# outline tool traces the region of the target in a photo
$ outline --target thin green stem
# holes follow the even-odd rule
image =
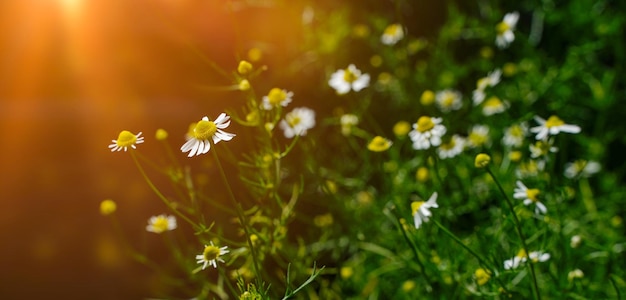
[[[228,192],[230,198],[236,208],[237,215],[246,235],[248,245],[252,254],[253,264],[254,270],[256,277],[257,282],[257,286],[261,286],[259,268],[259,264],[257,258],[257,254],[251,239],[250,236],[251,236],[247,221],[246,221],[244,213],[240,203],[236,199],[233,192],[220,161],[219,157],[215,149],[211,149],[220,173]]]
[[[493,268],[488,264],[486,260],[472,249],[466,245],[454,234],[436,220],[432,220],[435,225],[450,237],[478,260],[481,265],[488,269],[491,274],[496,274]],[[495,279],[504,291],[508,293],[508,291],[505,286],[497,276]]]
[[[540,300],[541,298],[539,291],[537,280],[535,272],[534,265],[531,260],[529,256],[529,249],[526,243],[526,239],[522,231],[521,227],[521,223],[518,218],[511,201],[501,185],[489,167],[486,167],[486,170],[492,178],[498,187],[500,191],[504,197],[513,217],[515,225],[516,231],[520,239],[527,259],[529,263],[527,265],[530,270],[533,281],[533,285],[532,285],[535,298],[536,299]]]
[[[131,152],[131,156],[135,164],[139,170],[144,179],[156,195],[163,201],[166,206],[170,209],[177,215],[190,224],[196,230],[202,231],[204,228],[198,225],[178,210],[174,207],[166,197],[160,192],[149,178],[135,155],[134,151],[129,151]]]

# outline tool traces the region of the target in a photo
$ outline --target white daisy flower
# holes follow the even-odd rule
[[[531,261],[531,262],[535,263],[540,262],[544,262],[550,259],[550,254],[537,251],[532,251],[534,252],[530,252],[529,255],[528,255]]]
[[[485,77],[480,78],[477,82],[477,88],[473,92],[472,98],[474,107],[482,103],[486,97],[485,90],[488,87],[493,87],[499,83],[502,73],[501,69],[496,69],[491,72]]]
[[[461,93],[455,90],[447,89],[446,90],[440,91],[436,93],[436,103],[438,107],[442,112],[447,113],[453,110],[459,110],[462,106],[462,97]]]
[[[601,166],[598,162],[592,161],[580,160],[576,160],[576,161],[565,164],[565,168],[564,175],[568,178],[572,179],[578,176],[585,178],[597,173],[601,170]]]
[[[127,151],[128,147],[131,147],[132,149],[136,149],[136,144],[140,144],[144,142],[144,137],[141,137],[142,132],[140,132],[136,135],[128,131],[124,130],[119,133],[117,140],[112,140],[113,143],[108,146],[111,150],[111,152],[118,151],[122,150]]]
[[[360,70],[356,68],[354,64],[350,64],[346,69],[339,70],[332,74],[330,79],[328,83],[331,87],[335,89],[338,94],[345,94],[352,90],[357,92],[363,89],[369,85],[370,78],[369,74],[362,74]]]
[[[391,24],[385,28],[383,35],[381,37],[381,42],[386,45],[394,45],[404,37],[404,32],[403,27],[399,24]]]
[[[485,145],[489,145],[490,143],[489,131],[490,131],[489,127],[485,125],[474,125],[471,129],[467,139],[467,145],[471,148],[476,148]]]
[[[427,149],[431,147],[439,146],[441,143],[441,137],[445,134],[446,130],[445,126],[441,125],[442,118],[433,118],[426,116],[421,116],[418,120],[413,126],[413,130],[409,132],[409,136],[413,143],[413,148],[417,150]]]
[[[439,146],[437,150],[438,154],[441,159],[451,158],[456,156],[460,154],[463,150],[465,145],[465,139],[460,136],[455,134],[447,143],[443,143]]]
[[[521,263],[526,261],[526,257],[522,257],[516,256],[512,258],[504,261],[504,269],[507,270],[518,268]]]
[[[188,134],[188,140],[181,148],[182,153],[189,152],[188,157],[208,153],[211,147],[210,140],[215,144],[221,141],[230,141],[236,134],[228,133],[222,130],[226,128],[230,125],[230,117],[224,113],[221,113],[214,121],[210,121],[206,116],[202,118],[202,120],[196,123],[192,130]]]
[[[501,100],[497,97],[493,96],[488,99],[487,100],[483,105],[482,111],[483,115],[488,116],[504,112],[509,106],[509,102]]]
[[[516,199],[523,200],[523,204],[527,206],[534,204],[535,206],[535,214],[547,214],[547,209],[544,204],[539,201],[538,196],[540,193],[540,189],[528,189],[519,179],[516,183],[517,187],[514,191],[513,197]]]
[[[513,32],[519,19],[519,12],[511,12],[513,13],[508,13],[504,16],[503,21],[496,25],[496,29],[497,33],[496,40],[496,46],[502,49],[508,47],[510,43],[514,42],[515,36]]]
[[[177,228],[177,224],[175,216],[168,216],[163,214],[161,215],[151,217],[148,222],[149,223],[146,228],[147,231],[156,233],[160,233],[173,230]]]
[[[279,126],[283,129],[285,137],[288,138],[292,138],[297,135],[298,136],[302,136],[306,135],[307,131],[315,126],[315,112],[311,109],[304,107],[294,109],[290,112],[286,114],[284,119],[280,122]]]
[[[411,203],[411,207],[415,226],[418,230],[423,222],[428,222],[429,218],[432,214],[430,211],[431,208],[438,208],[438,204],[436,202],[438,194],[436,192],[431,195],[428,201],[424,202],[425,201],[415,201]]]
[[[531,132],[536,133],[536,139],[541,140],[545,139],[549,135],[556,135],[561,132],[571,133],[575,134],[581,131],[580,127],[575,125],[565,124],[557,115],[552,115],[546,120],[538,116],[533,117],[540,125],[530,129]]]
[[[352,128],[356,126],[359,122],[359,117],[353,114],[345,114],[341,116],[340,121],[341,127],[341,131],[344,136],[348,136],[352,133]]]
[[[276,88],[272,88],[267,95],[262,97],[262,108],[266,110],[270,110],[275,107],[281,106],[286,107],[292,100],[293,94],[294,93],[283,89]]]
[[[229,253],[228,247],[226,246],[220,248],[216,246],[214,246],[213,242],[210,242],[210,245],[205,245],[205,247],[202,254],[196,255],[196,259],[198,264],[203,264],[202,269],[203,270],[208,266],[206,265],[211,265],[215,268],[217,268],[217,261],[224,263],[225,261],[219,256]]]
[[[523,263],[530,259],[530,261],[534,263],[547,261],[550,257],[550,253],[544,253],[539,251],[535,251],[531,252],[527,255],[525,250],[521,249],[516,255],[516,256],[510,259],[504,261],[504,269],[508,270],[510,269],[514,269],[518,267]]]
[[[540,140],[536,141],[536,143],[529,146],[529,149],[531,153],[531,158],[538,158],[543,156],[547,157],[549,153],[554,153],[558,152],[558,148],[553,146],[553,139],[546,140],[548,141]]]
[[[519,147],[523,145],[524,139],[527,134],[528,130],[527,126],[524,122],[520,124],[516,124],[511,126],[506,129],[502,142],[505,146],[514,147]]]

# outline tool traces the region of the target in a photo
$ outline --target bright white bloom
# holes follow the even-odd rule
[[[488,116],[504,112],[509,106],[509,102],[501,100],[497,97],[496,96],[492,96],[483,104],[483,108],[482,111],[483,115]]]
[[[472,95],[473,105],[476,106],[482,103],[484,100],[486,96],[486,95],[484,91],[485,90],[478,89],[474,90]]]
[[[526,262],[528,258],[534,263],[547,261],[550,257],[550,254],[537,251],[530,252],[527,257],[525,250],[521,249],[516,255],[516,256],[508,260],[504,260],[504,269],[508,270],[517,268],[522,263]]]
[[[382,36],[381,37],[381,42],[386,45],[394,45],[404,37],[404,32],[403,27],[399,24],[392,24],[388,26],[387,26]]]
[[[421,116],[418,120],[413,126],[413,130],[409,132],[409,136],[413,143],[413,148],[417,150],[427,149],[433,146],[439,146],[441,143],[441,137],[445,134],[446,130],[445,126],[441,125],[442,118],[433,118],[426,116]]]
[[[505,130],[505,134],[502,141],[504,145],[511,147],[518,147],[522,146],[525,137],[528,131],[527,127],[525,123],[520,124],[512,125]]]
[[[141,137],[142,132],[140,132],[136,135],[128,131],[124,130],[119,133],[117,140],[112,140],[113,143],[108,146],[111,150],[111,152],[118,151],[122,150],[127,151],[128,147],[131,147],[132,149],[136,149],[136,144],[144,143],[144,137]]]
[[[461,93],[455,90],[447,89],[446,90],[440,91],[436,93],[436,103],[438,107],[442,112],[447,113],[453,110],[459,110],[462,106],[462,97]]]
[[[168,216],[163,214],[161,215],[151,217],[148,222],[149,223],[146,228],[147,231],[156,233],[160,233],[173,230],[177,228],[177,224],[175,216]]]
[[[474,125],[471,129],[467,139],[467,145],[471,148],[476,148],[481,146],[490,144],[489,132],[490,130],[488,126],[484,125]]]
[[[306,135],[307,131],[315,126],[315,112],[311,109],[304,107],[294,109],[290,112],[286,114],[284,119],[280,122],[279,126],[283,129],[285,137],[288,138],[292,138],[295,136],[302,136]]]
[[[211,265],[215,268],[217,268],[217,261],[224,263],[224,260],[219,256],[229,253],[228,247],[226,246],[220,248],[215,246],[214,246],[213,242],[210,242],[210,245],[205,245],[205,247],[202,254],[196,255],[196,259],[198,264],[203,264],[202,269],[203,270],[208,266],[206,265]]]
[[[601,170],[601,166],[598,162],[592,161],[580,160],[576,160],[576,161],[565,164],[565,168],[564,175],[568,178],[572,179],[578,176],[583,177],[589,177],[594,174],[599,172]]]
[[[208,153],[211,147],[210,140],[215,144],[221,141],[229,141],[236,135],[234,134],[225,132],[221,129],[227,128],[230,124],[230,117],[224,113],[221,113],[214,121],[210,121],[206,116],[202,118],[188,134],[189,134],[187,142],[181,147],[181,152],[189,152],[188,157]]]
[[[351,134],[352,130],[352,128],[356,126],[358,124],[359,120],[358,116],[351,114],[345,114],[341,116],[340,121],[341,127],[341,131],[344,136],[347,136]]]
[[[431,195],[428,201],[424,202],[425,201],[415,201],[411,203],[412,214],[414,219],[414,223],[416,228],[418,230],[423,222],[428,222],[429,218],[432,214],[430,211],[430,208],[438,208],[438,204],[436,202],[438,194],[436,192]]]
[[[357,92],[361,90],[369,85],[370,78],[369,74],[362,74],[360,70],[356,68],[354,64],[349,64],[348,68],[339,70],[332,74],[330,79],[328,83],[331,87],[335,89],[338,94],[345,94],[352,90]]]
[[[437,150],[438,154],[441,159],[451,158],[456,156],[460,154],[463,150],[466,142],[464,138],[460,136],[455,134],[447,143],[443,143],[439,146]]]
[[[581,130],[579,126],[566,124],[560,118],[555,115],[553,115],[546,120],[540,117],[536,116],[534,118],[540,125],[530,129],[531,132],[536,133],[536,139],[541,140],[546,139],[548,135],[556,135],[561,132],[571,133],[575,134],[580,132]]]
[[[529,146],[532,158],[538,158],[543,156],[547,157],[549,153],[554,153],[558,152],[558,148],[553,146],[553,139],[546,140],[548,141],[540,140],[536,141],[536,143]]]
[[[503,21],[496,25],[496,29],[497,33],[496,42],[497,47],[502,49],[508,47],[510,43],[514,42],[515,36],[513,32],[519,19],[519,12],[511,12],[513,13],[508,13],[504,16]]]
[[[519,179],[516,183],[517,187],[514,191],[513,197],[516,199],[523,200],[523,204],[527,206],[534,204],[535,206],[535,214],[547,214],[547,209],[544,204],[539,201],[538,196],[540,193],[540,189],[528,189]]]
[[[493,87],[499,83],[502,73],[501,69],[496,69],[491,72],[485,77],[480,78],[477,82],[477,87],[473,92],[473,96],[472,98],[474,106],[476,106],[482,103],[486,97],[485,90],[488,87]]]
[[[275,107],[280,106],[286,107],[292,100],[293,94],[294,93],[283,89],[276,88],[272,88],[268,94],[262,98],[262,108],[266,110],[270,110]]]

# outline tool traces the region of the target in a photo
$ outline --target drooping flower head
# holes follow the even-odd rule
[[[163,215],[153,216],[149,219],[148,224],[146,227],[147,231],[156,233],[160,233],[173,230],[177,228],[177,224],[175,216],[169,216],[162,214]]]
[[[280,106],[286,107],[292,100],[293,94],[294,93],[283,89],[276,88],[272,88],[267,95],[262,97],[262,108],[266,110],[270,110],[275,107]]]
[[[111,152],[118,151],[122,150],[127,151],[128,147],[131,147],[132,149],[136,149],[136,144],[140,144],[144,142],[144,137],[141,137],[142,132],[140,132],[136,135],[128,131],[124,130],[119,133],[117,140],[112,140],[113,143],[108,146],[111,150]]]
[[[225,261],[220,257],[223,255],[229,253],[228,247],[226,246],[220,248],[214,245],[213,242],[210,242],[210,245],[205,245],[204,249],[202,254],[196,255],[196,259],[198,264],[203,264],[202,269],[203,270],[208,266],[206,265],[211,265],[215,268],[217,268],[217,261],[224,263]]]
[[[565,124],[558,116],[552,115],[546,120],[538,116],[533,117],[540,125],[530,129],[531,132],[536,133],[536,139],[541,140],[546,139],[550,135],[556,135],[561,132],[571,133],[575,134],[581,131],[580,127],[576,125]]]
[[[414,220],[415,229],[419,229],[422,223],[428,222],[429,218],[432,214],[430,211],[431,208],[438,208],[438,204],[436,202],[438,194],[436,192],[431,195],[428,201],[424,202],[425,201],[415,201],[411,203],[411,208]]]
[[[195,155],[207,154],[211,147],[210,140],[215,144],[221,141],[230,141],[236,134],[228,133],[222,130],[227,128],[230,124],[230,117],[224,113],[222,113],[213,121],[209,120],[206,116],[196,123],[192,130],[188,131],[188,140],[181,148],[181,152],[189,152],[188,157],[192,157]]]
[[[417,150],[427,149],[433,146],[439,146],[441,143],[441,137],[445,134],[446,130],[445,126],[441,124],[442,119],[433,117],[433,118],[426,116],[421,116],[418,120],[413,126],[413,130],[409,132],[409,136],[413,143],[413,148]]]
[[[404,37],[404,32],[403,27],[399,24],[391,24],[385,28],[383,35],[381,37],[381,42],[386,45],[394,45]]]
[[[315,126],[315,112],[311,109],[304,107],[300,107],[294,109],[290,112],[286,114],[284,119],[280,122],[279,126],[283,129],[285,137],[288,138],[292,138],[297,135],[298,136],[302,136],[306,135],[307,131]]]
[[[330,79],[328,83],[331,87],[335,89],[338,94],[345,94],[352,90],[357,92],[363,89],[369,85],[370,78],[369,74],[362,74],[360,70],[356,68],[354,64],[350,64],[348,68],[339,70],[332,74]]]
[[[510,43],[511,43],[515,40],[515,36],[513,32],[515,28],[519,18],[519,12],[512,12],[506,14],[501,22],[496,25],[496,30],[497,34],[496,39],[496,46],[502,49],[508,47]]]

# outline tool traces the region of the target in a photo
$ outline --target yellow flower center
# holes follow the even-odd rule
[[[554,115],[553,115],[546,121],[545,126],[548,128],[554,127],[561,126],[565,124],[560,118]]]
[[[485,107],[494,108],[498,108],[502,107],[502,102],[499,98],[494,96],[495,97],[490,97],[485,103]]]
[[[478,146],[482,145],[487,142],[487,136],[483,134],[474,132],[471,132],[468,138],[472,144]]]
[[[396,123],[393,128],[393,131],[396,136],[403,136],[407,135],[411,128],[411,126],[408,122],[404,121],[399,121],[401,122]]]
[[[496,25],[496,30],[499,35],[501,35],[505,32],[511,29],[511,27],[505,22],[500,22],[500,23]]]
[[[200,120],[196,125],[193,131],[193,134],[196,139],[201,140],[207,140],[213,136],[217,130],[216,124],[212,121],[210,121]]]
[[[168,230],[169,224],[168,220],[166,217],[158,216],[152,225],[153,228],[158,232],[163,232],[167,230]]]
[[[420,103],[423,105],[428,105],[432,104],[435,99],[435,94],[434,92],[430,90],[427,90],[423,92],[420,98]]]
[[[384,138],[380,136],[377,136],[373,138],[373,139],[368,145],[368,150],[375,152],[381,152],[387,150],[391,146],[391,142]]]
[[[509,134],[512,136],[517,137],[523,137],[524,133],[524,132],[521,126],[517,125],[513,125],[509,130]]]
[[[288,125],[293,128],[296,126],[301,123],[301,118],[298,116],[292,116],[287,118],[286,117]]]
[[[117,140],[116,141],[117,146],[122,147],[128,147],[133,145],[136,143],[137,139],[136,135],[135,135],[128,131],[125,130],[121,132],[120,133]]]
[[[344,74],[343,78],[345,82],[351,83],[357,80],[358,78],[357,74],[354,73],[347,68],[347,69],[344,70]]]
[[[551,148],[551,146],[549,143],[542,141],[538,141],[535,143],[535,147],[540,151],[541,155],[547,155],[549,152]]]
[[[205,261],[209,261],[217,259],[220,256],[221,252],[220,248],[217,247],[213,245],[209,245],[207,246],[206,246],[203,252],[203,256],[205,260]]]
[[[442,105],[445,107],[450,107],[454,104],[455,100],[455,96],[451,93],[446,93],[444,97],[443,96]]]
[[[423,116],[419,118],[416,124],[417,126],[417,130],[420,132],[426,132],[434,128],[435,125],[431,118],[426,116]]]
[[[416,213],[419,209],[425,202],[423,201],[415,201],[411,203],[412,214],[415,215]]]
[[[397,35],[400,29],[401,29],[400,25],[396,24],[392,24],[387,27],[384,32],[384,35],[393,36]]]
[[[440,147],[443,150],[450,150],[454,148],[456,144],[453,138],[449,142],[441,144]]]
[[[489,280],[490,279],[490,275],[488,271],[482,268],[480,268],[476,270],[474,274],[478,285],[482,285],[486,284]]]
[[[525,250],[524,249],[520,249],[516,255],[517,257],[522,258],[526,258],[527,256],[527,254]]]
[[[537,202],[538,200],[538,196],[540,192],[539,189],[527,189],[526,193],[528,198],[534,202]]]
[[[479,153],[475,158],[475,167],[478,168],[483,168],[487,167],[491,160],[491,157],[487,154],[483,153]]]
[[[477,88],[483,90],[486,88],[489,82],[489,78],[487,77],[482,77],[484,78],[480,78],[477,82]]]
[[[268,95],[268,97],[270,104],[274,105],[278,105],[283,101],[286,99],[287,95],[284,91],[278,88],[275,88],[271,89]]]
[[[112,200],[109,199],[102,201],[100,207],[100,211],[102,215],[109,215],[115,212],[116,210],[116,203]]]

